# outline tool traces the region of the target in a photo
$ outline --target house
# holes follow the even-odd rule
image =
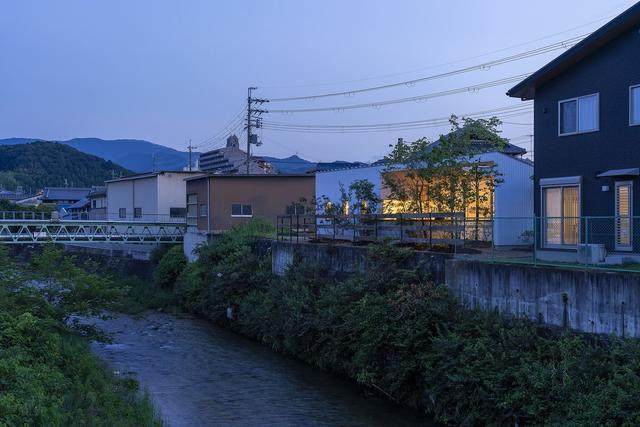
[[[501,246],[513,246],[531,244],[526,237],[534,230],[533,217],[533,162],[521,157],[526,151],[512,144],[507,144],[499,151],[490,151],[476,155],[470,160],[493,166],[501,175],[501,183],[497,185],[483,203],[482,219],[503,218],[493,226],[494,244]],[[315,196],[317,201],[327,200],[334,203],[341,201],[342,193],[341,187],[346,190],[356,180],[367,180],[372,184],[374,193],[381,201],[378,213],[405,213],[403,201],[393,200],[389,190],[384,184],[384,174],[403,174],[405,170],[402,165],[387,166],[381,161],[368,166],[317,172]],[[343,212],[353,211],[355,200],[350,200],[342,208]],[[482,147],[486,144],[482,141],[475,141],[474,145]],[[431,149],[441,142],[435,141],[430,145]],[[472,212],[464,212],[468,218]],[[486,150],[492,149],[487,145]]]
[[[69,214],[69,207],[82,200],[85,199],[91,190],[90,188],[57,187],[45,187],[40,201],[45,204],[54,204],[61,217],[63,217]]]
[[[199,174],[199,172],[171,171],[159,171],[155,172],[143,173],[106,181],[106,211],[108,220],[117,221],[174,222],[184,220],[186,213],[186,185],[184,179]]]
[[[307,204],[311,204],[314,196],[315,177],[311,174],[281,175],[260,174],[254,175],[201,174],[200,176],[186,178],[186,195],[188,232],[185,236],[185,254],[189,257],[193,257],[193,250],[197,244],[207,241],[209,237],[245,223],[254,218],[264,219],[275,226],[278,216],[287,214],[293,211],[302,213]]]
[[[576,261],[577,250],[594,250],[580,244],[602,244],[612,256],[608,261],[621,263],[631,253],[640,252],[640,240],[637,233],[640,222],[633,219],[634,214],[640,211],[640,192],[637,188],[640,170],[640,3],[637,3],[508,91],[506,95],[524,100],[534,100],[535,192],[535,214],[541,217],[538,240],[538,257],[564,261]]]
[[[93,187],[91,191],[87,197],[89,204],[89,220],[107,220],[107,191],[105,186],[97,186]]]
[[[201,171],[211,173],[218,173],[231,174],[246,173],[247,155],[245,151],[241,150],[237,135],[232,135],[227,138],[226,146],[222,148],[206,152],[200,155],[198,162],[198,166]],[[271,164],[260,157],[251,156],[249,170],[249,174],[270,174],[274,173],[274,169]]]

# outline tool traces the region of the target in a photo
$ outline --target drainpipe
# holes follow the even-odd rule
[[[207,233],[210,234],[211,230],[211,192],[210,188],[211,178],[207,176],[207,229]]]

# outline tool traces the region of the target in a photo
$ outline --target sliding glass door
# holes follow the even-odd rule
[[[577,245],[579,238],[580,208],[579,186],[559,186],[555,187],[544,187],[542,190],[542,197],[544,217],[543,219],[544,237],[544,246],[548,247],[573,246]]]

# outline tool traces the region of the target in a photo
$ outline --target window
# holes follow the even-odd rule
[[[304,206],[300,203],[295,203],[286,207],[286,214],[289,215],[304,215],[306,210]]]
[[[186,214],[186,208],[172,207],[169,209],[170,218],[185,218]]]
[[[587,132],[597,131],[599,128],[599,94],[594,94],[567,100],[559,101],[559,135],[568,135]]]
[[[630,125],[634,126],[635,125],[640,125],[640,85],[637,85],[630,87],[630,95],[629,93],[630,101],[629,99],[630,105]]]
[[[126,208],[119,208],[119,218],[121,219],[125,219],[126,217]]]
[[[252,210],[252,206],[250,205],[238,204],[232,204],[232,211],[231,216],[234,217],[252,217],[253,215]]]
[[[139,208],[134,208],[134,218],[139,219],[143,218],[142,217],[142,208],[141,208],[137,207]]]
[[[629,251],[633,249],[632,239],[633,233],[633,228],[632,224],[633,220],[633,183],[630,181],[617,181],[615,184],[615,249],[622,251]]]
[[[579,186],[570,186],[542,187],[542,197],[544,217],[544,242],[545,246],[573,246],[577,245],[579,237],[580,209],[579,190]]]
[[[97,208],[97,200],[93,199],[95,200],[92,200],[92,208],[95,209]]]
[[[200,204],[200,212],[199,210],[200,217],[207,217],[207,212],[208,212],[206,204]]]
[[[187,225],[197,225],[197,209],[198,207],[197,194],[187,194]]]

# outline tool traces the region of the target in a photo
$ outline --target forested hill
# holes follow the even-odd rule
[[[14,189],[18,184],[28,191],[33,191],[48,186],[62,186],[87,187],[94,185],[102,185],[105,179],[110,179],[115,175],[121,175],[131,174],[132,172],[110,161],[105,160],[99,157],[83,153],[65,144],[41,141],[25,144],[0,146],[0,185],[8,189]]]

